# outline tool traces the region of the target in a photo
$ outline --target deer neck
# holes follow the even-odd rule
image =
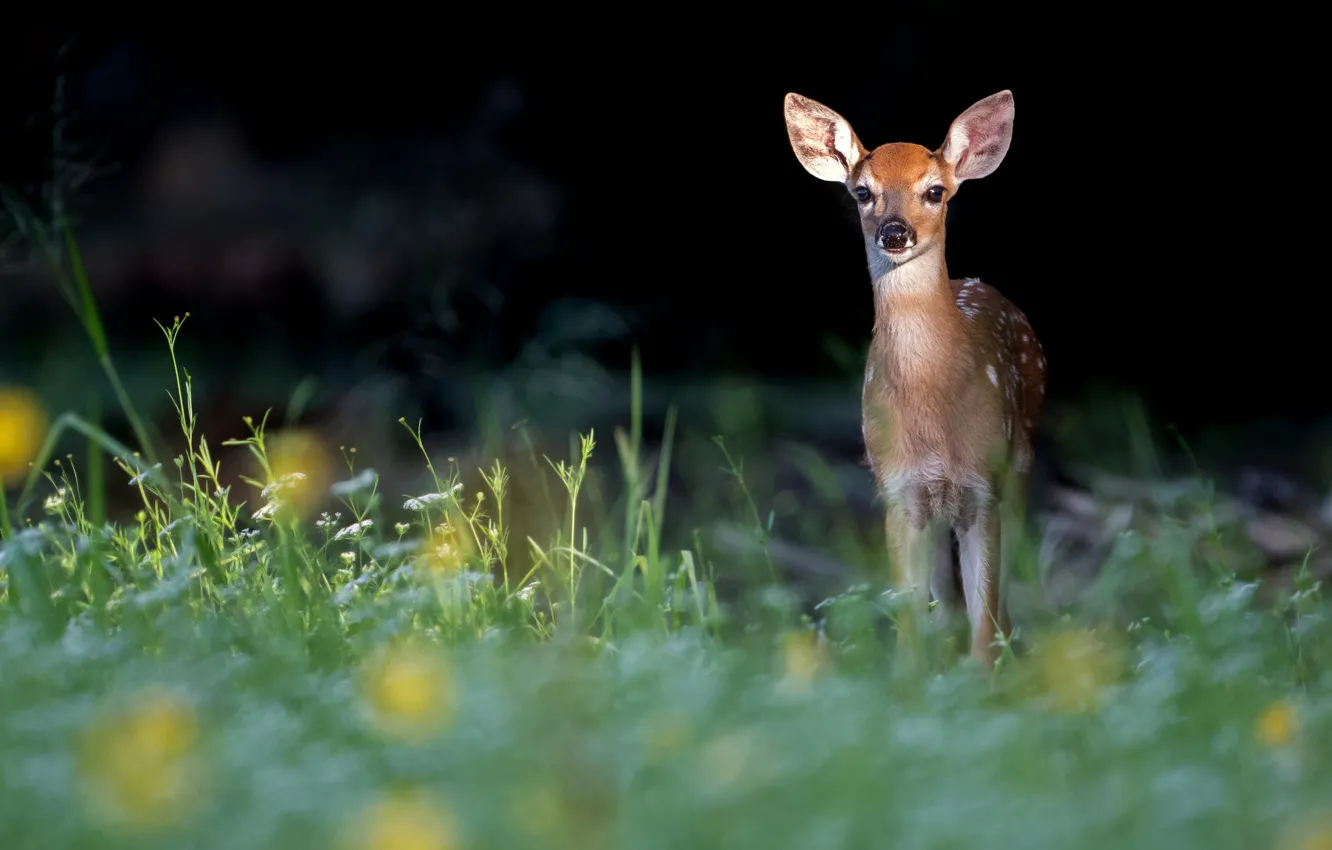
[[[936,244],[930,251],[903,264],[876,271],[873,281],[875,307],[874,346],[879,365],[886,370],[889,383],[901,390],[917,389],[931,395],[946,393],[964,368],[969,355],[966,327],[951,290],[942,244]]]

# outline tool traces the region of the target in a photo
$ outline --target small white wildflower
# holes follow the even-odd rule
[[[279,506],[279,502],[275,501],[271,501],[252,514],[251,518],[257,520],[273,517],[272,516]]]
[[[394,528],[398,535],[405,535],[411,528],[410,523],[400,522],[399,523],[395,523]]]
[[[332,492],[336,495],[351,495],[361,491],[370,489],[376,484],[377,474],[374,469],[365,469],[348,480],[334,483],[331,488]]]
[[[345,551],[340,554],[341,559],[346,563],[350,564],[354,562],[356,557],[355,552],[351,551]]]
[[[429,505],[433,504],[445,498],[444,494],[434,493],[407,499],[403,504],[403,508],[407,510],[419,511],[423,511],[427,509]]]
[[[299,482],[306,480],[308,476],[303,472],[292,472],[284,475],[264,488],[261,492],[262,498],[270,498],[276,494],[295,485]]]
[[[340,530],[333,536],[336,541],[351,536],[359,536],[375,524],[372,519],[367,519],[346,527]]]
[[[46,498],[43,503],[44,509],[48,512],[56,512],[63,506],[67,492],[66,488],[60,487],[57,491]]]
[[[148,468],[139,474],[133,477],[128,482],[129,486],[137,486],[145,480],[152,471],[161,469],[162,464],[160,462]]]
[[[539,587],[541,582],[538,580],[530,583],[519,590],[515,595],[524,602],[531,602],[534,596],[536,587]]]
[[[138,486],[148,479],[148,473],[154,472],[152,470],[164,468],[162,464],[153,464],[129,480],[129,486]]]
[[[462,483],[458,482],[445,493],[428,493],[414,498],[410,498],[405,501],[403,507],[408,510],[419,511],[426,510],[429,506],[450,498],[462,488]]]

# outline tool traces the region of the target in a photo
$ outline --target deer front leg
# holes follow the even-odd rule
[[[971,631],[971,657],[979,661],[984,669],[989,670],[994,666],[999,654],[995,639],[1004,617],[1002,612],[1001,539],[1001,518],[997,503],[988,499],[977,505],[959,539],[960,569],[963,589]]]
[[[894,504],[889,507],[886,516],[885,528],[890,555],[894,587],[907,597],[907,604],[899,608],[898,645],[912,663],[920,661],[922,648],[920,635],[928,609],[931,573],[941,547],[941,539],[946,540],[946,526],[929,520],[925,512],[907,504]]]

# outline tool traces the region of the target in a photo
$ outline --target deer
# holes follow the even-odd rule
[[[964,606],[970,637],[970,657],[992,671],[1012,634],[1003,595],[1016,537],[1024,520],[1035,435],[1045,402],[1046,363],[1043,350],[1025,314],[995,289],[976,278],[950,279],[945,257],[945,225],[949,203],[962,184],[994,173],[1010,148],[1014,116],[1013,92],[1004,89],[973,104],[954,119],[938,149],[901,141],[867,149],[843,115],[795,92],[785,95],[784,113],[790,144],[801,166],[815,178],[845,185],[858,210],[873,292],[874,315],[861,395],[861,424],[867,464],[884,507],[884,524],[891,564],[890,580],[906,604],[897,617],[897,644],[919,655],[918,628],[932,608],[946,624]]]

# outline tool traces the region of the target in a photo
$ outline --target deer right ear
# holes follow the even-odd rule
[[[847,121],[838,113],[819,103],[794,93],[785,96],[784,113],[790,142],[797,158],[808,172],[819,179],[832,182],[845,182],[850,176],[852,170],[866,152]]]

